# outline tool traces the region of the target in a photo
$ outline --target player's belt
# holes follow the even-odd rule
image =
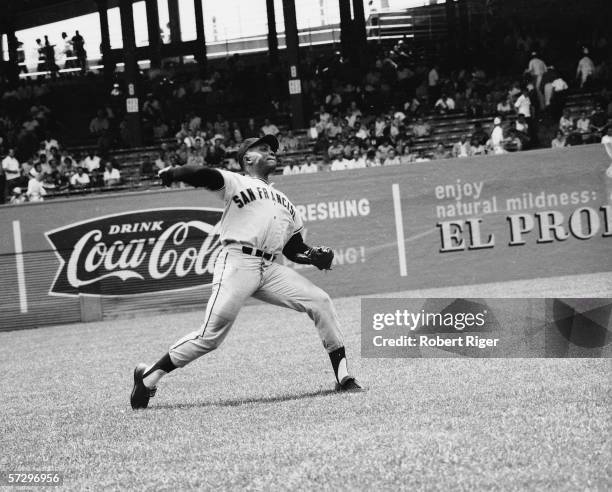
[[[273,261],[275,259],[275,255],[269,253],[265,253],[264,251],[257,249],[245,246],[242,247],[242,252],[249,255],[258,257],[262,257],[264,259],[269,261]]]

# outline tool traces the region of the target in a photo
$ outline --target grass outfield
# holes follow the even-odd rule
[[[133,368],[138,361],[154,362],[172,342],[198,325],[202,313],[167,314],[154,317],[0,333],[0,412],[2,419],[0,470],[57,470],[65,473],[64,489],[243,489],[260,490],[299,489],[425,489],[454,490],[490,489],[609,490],[612,485],[611,408],[611,364],[607,359],[359,359],[359,297],[336,300],[343,320],[353,368],[370,390],[360,394],[334,394],[331,367],[313,327],[304,315],[266,305],[247,306],[221,349],[166,377],[148,410],[133,412],[129,404]]]

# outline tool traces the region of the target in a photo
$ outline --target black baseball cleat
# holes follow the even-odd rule
[[[130,399],[131,405],[133,409],[142,409],[147,408],[150,398],[155,395],[157,388],[148,388],[144,383],[143,376],[147,368],[147,364],[141,363],[136,366],[134,373],[134,384]]]
[[[336,391],[345,392],[361,392],[365,390],[357,381],[354,377],[350,376],[346,376],[341,382],[336,384]]]

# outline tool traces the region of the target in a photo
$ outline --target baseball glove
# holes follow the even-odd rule
[[[312,247],[307,250],[304,254],[309,258],[310,264],[315,266],[320,270],[331,270],[332,260],[333,262],[334,254],[330,248],[319,246],[316,247]]]

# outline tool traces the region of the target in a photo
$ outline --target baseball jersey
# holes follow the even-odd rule
[[[280,253],[288,241],[295,233],[300,232],[303,227],[302,221],[294,206],[282,192],[276,190],[262,179],[230,172],[224,170],[220,170],[224,180],[224,187],[217,192],[221,195],[225,202],[225,208],[219,226],[220,242],[224,244],[235,242],[251,246],[272,254]]]

